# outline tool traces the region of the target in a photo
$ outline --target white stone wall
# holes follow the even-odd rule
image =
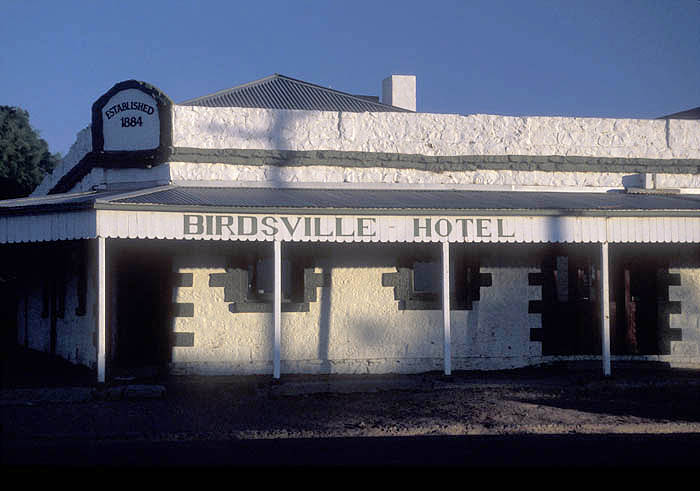
[[[31,196],[42,196],[47,194],[69,170],[79,163],[84,156],[92,150],[92,140],[91,127],[89,126],[82,130],[77,134],[75,143],[71,147],[68,152],[56,167],[51,174],[47,175],[44,179],[31,194]]]
[[[37,281],[30,286],[24,293],[17,310],[18,317],[17,322],[18,344],[37,351],[48,352],[50,345],[50,319],[41,317],[43,300],[41,283]]]
[[[682,329],[682,341],[671,341],[671,355],[675,361],[700,363],[700,269],[688,267],[669,268],[670,273],[680,274],[681,284],[669,286],[669,301],[681,301],[681,314],[670,314],[670,329]]]
[[[165,163],[148,169],[126,168],[128,169],[108,169],[95,167],[72,188],[70,192],[84,192],[92,190],[94,187],[107,184],[111,185],[128,184],[162,185],[170,182],[171,176],[169,164]]]
[[[177,303],[194,303],[194,317],[174,317],[172,331],[194,333],[194,347],[172,347],[172,373],[225,374],[234,373],[245,374],[268,373],[272,358],[272,338],[273,330],[271,314],[231,313],[228,308],[229,303],[224,302],[224,289],[220,287],[208,287],[210,274],[225,272],[226,258],[207,257],[208,266],[201,266],[201,258],[185,257],[177,257],[174,261],[174,270],[179,273],[191,273],[193,277],[192,287],[179,287],[174,289],[173,301]]]
[[[93,343],[93,335],[96,325],[94,307],[96,300],[94,293],[96,289],[90,287],[91,277],[88,278],[88,284],[85,315],[80,316],[75,313],[78,306],[78,277],[71,274],[66,283],[65,313],[63,318],[57,318],[56,354],[61,357],[73,363],[94,368],[96,360],[96,349]]]
[[[203,149],[242,149],[307,151],[324,150],[389,153],[430,156],[482,155],[575,156],[663,159],[700,159],[700,121],[543,117],[524,117],[414,113],[354,113],[278,110],[247,108],[212,108],[175,105],[173,109],[173,146]],[[73,191],[86,191],[98,183],[165,180],[221,180],[303,182],[369,182],[402,183],[575,186],[621,187],[625,173],[590,172],[497,171],[487,170],[436,173],[407,169],[335,167],[327,166],[289,167],[175,163],[148,170],[93,170]],[[92,147],[90,127],[79,132],[75,144],[51,175],[47,176],[31,195],[45,195]],[[658,178],[657,187],[700,187],[697,176],[668,174]]]
[[[700,174],[668,174],[660,173],[655,175],[655,187],[661,189],[672,189],[693,188],[697,189],[700,188]]]
[[[387,266],[387,256],[380,255],[348,262],[347,257],[329,258],[319,262],[315,272],[331,273],[331,286],[317,288],[317,302],[311,302],[309,312],[283,312],[281,323],[281,373],[412,373],[443,370],[443,333],[441,310],[399,310],[392,287],[382,286],[382,274],[396,272],[396,268]],[[171,370],[177,374],[272,374],[273,340],[273,321],[271,313],[231,313],[224,299],[224,288],[209,286],[209,274],[224,272],[225,257],[219,258],[205,267],[198,266],[195,258],[178,257],[175,270],[180,273],[193,273],[193,287],[176,287],[172,301],[194,303],[194,317],[178,317],[174,319],[174,331],[194,332],[194,347],[174,347]],[[541,343],[530,341],[530,329],[540,327],[539,314],[528,314],[528,300],[539,298],[539,287],[528,286],[528,274],[537,268],[503,266],[481,270],[492,274],[493,286],[481,288],[481,300],[474,303],[473,311],[453,311],[451,315],[453,369],[505,369],[541,361]]]
[[[617,172],[583,172],[496,170],[482,169],[477,170],[432,172],[423,170],[380,167],[323,166],[319,165],[280,167],[271,165],[238,165],[219,163],[199,163],[171,162],[169,166],[171,179],[175,181],[205,181],[274,183],[313,183],[339,185],[348,184],[361,184],[444,185],[530,186],[589,188],[607,188],[642,187],[642,179],[639,175]],[[700,176],[685,174],[660,174],[657,180],[657,187],[687,188],[692,187],[700,188]]]
[[[324,271],[331,270],[333,286],[317,288],[318,301],[310,303],[310,312],[283,312],[281,324],[281,368],[283,373],[366,373],[417,372],[440,369],[442,365],[442,319],[440,311],[399,311],[392,287],[382,287],[382,273],[396,272],[395,268],[369,264],[363,268],[321,266]],[[176,287],[173,298],[174,302],[194,302],[194,317],[175,317],[174,331],[194,332],[194,347],[174,347],[172,358],[172,373],[222,374],[227,373],[252,374],[268,374],[272,372],[273,343],[273,321],[271,313],[231,313],[224,299],[224,288],[208,286],[210,273],[225,273],[223,257],[219,261],[222,267],[188,267],[195,259],[177,258],[176,272],[193,274],[193,287]]]
[[[173,146],[218,149],[233,148],[240,149],[327,150],[416,154],[434,156],[475,155],[541,155],[647,158],[700,158],[700,122],[688,120],[657,120],[545,117],[518,117],[487,115],[467,115],[416,113],[352,113],[182,106],[173,106]]]
[[[56,318],[56,339],[55,354],[70,362],[93,368],[96,364],[96,348],[92,339],[96,328],[96,277],[88,265],[86,309],[85,315],[77,315],[76,310],[78,306],[78,276],[70,272],[66,275],[64,316]],[[31,349],[48,353],[50,348],[51,315],[50,306],[47,317],[42,317],[44,288],[41,276],[35,275],[27,290],[20,295],[17,310],[17,344]]]
[[[541,353],[541,342],[530,342],[530,329],[541,327],[540,314],[528,314],[528,301],[540,299],[540,286],[528,286],[528,273],[539,272],[538,268],[518,266],[509,266],[495,267],[482,267],[480,272],[491,274],[493,286],[480,288],[480,300],[474,303],[473,310],[465,312],[466,321],[462,324],[453,321],[454,368],[466,370],[479,369],[502,369],[519,367],[540,361]]]

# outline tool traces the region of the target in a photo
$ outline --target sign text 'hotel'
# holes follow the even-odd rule
[[[501,239],[514,237],[514,233],[505,218],[465,217],[381,217],[341,216],[249,215],[223,215],[183,214],[183,232],[185,236],[198,236],[239,238],[261,236],[269,238],[312,239],[334,238],[338,239],[351,238],[362,239],[390,235],[400,229],[404,235],[409,235],[413,238],[431,240],[456,236],[465,239]]]

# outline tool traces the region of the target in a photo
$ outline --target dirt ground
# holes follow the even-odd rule
[[[700,434],[700,370],[669,368],[659,364],[613,364],[613,375],[605,379],[596,364],[564,364],[498,372],[458,372],[447,378],[439,373],[387,376],[283,376],[278,383],[269,377],[168,377],[115,381],[109,387],[95,388],[91,373],[76,373],[62,365],[42,375],[36,359],[25,367],[7,360],[3,367],[3,399],[0,408],[3,439],[17,441],[68,439],[105,439],[162,441],[380,436],[544,434]],[[140,397],[110,397],[116,387],[142,388]],[[162,388],[164,393],[149,389]]]

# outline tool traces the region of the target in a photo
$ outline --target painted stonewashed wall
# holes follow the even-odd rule
[[[251,166],[226,163],[202,163],[172,162],[168,164],[170,178],[175,181],[247,182],[256,183],[318,183],[338,185],[374,183],[379,184],[460,186],[470,185],[495,187],[530,186],[619,189],[645,186],[643,173],[633,171],[615,172],[607,170],[591,171],[522,170],[478,168],[480,164],[475,164],[469,170],[426,170],[396,167],[388,162],[386,166],[371,166],[353,167],[340,165],[306,165],[300,166],[252,165],[255,158],[251,156]],[[700,175],[655,173],[655,188],[700,188]]]
[[[96,348],[94,342],[96,327],[96,285],[95,262],[92,254],[88,251],[84,263],[74,262],[78,254],[82,254],[82,246],[74,242],[74,249],[66,256],[66,248],[57,249],[54,245],[46,245],[34,249],[34,254],[43,256],[44,265],[48,263],[48,268],[32,270],[30,276],[23,279],[24,285],[18,297],[17,316],[17,344],[37,351],[50,352],[51,346],[51,308],[57,308],[55,355],[74,363],[94,368],[96,364]],[[50,296],[46,297],[46,282],[54,277],[57,271],[51,268],[51,263],[69,266],[59,278],[63,278],[63,286],[53,302]]]
[[[28,285],[19,298],[17,326],[18,340],[18,344],[28,348],[44,352],[49,352],[49,346],[50,320],[47,318],[42,318],[43,302],[43,298],[42,285],[38,282],[31,285]]]
[[[492,283],[491,287],[481,288],[479,301],[474,303],[474,310],[466,312],[466,322],[452,324],[454,354],[453,365],[454,369],[479,370],[515,368],[537,363],[542,361],[541,342],[531,341],[531,329],[541,328],[540,314],[527,313],[529,300],[540,300],[540,286],[529,286],[528,281],[528,274],[540,272],[539,268],[518,264],[481,267],[481,274],[490,274]]]
[[[550,162],[522,170],[506,165],[496,169],[473,162],[463,170],[406,168],[394,157],[401,154],[405,161],[439,157],[476,156],[513,156],[546,157],[550,156],[622,159],[671,159],[696,159],[700,159],[700,122],[689,120],[655,120],[543,117],[523,117],[413,113],[353,113],[175,106],[172,113],[174,153],[169,162],[150,169],[93,170],[73,187],[73,191],[84,191],[103,183],[154,182],[173,180],[222,180],[284,182],[357,182],[563,186],[606,187],[639,186],[633,172],[605,168],[576,170],[580,165],[556,165]],[[347,160],[365,160],[362,166],[342,165],[342,158],[331,166],[323,165],[328,159],[323,155],[299,165],[288,166],[282,158],[278,165],[266,165],[253,155],[249,164],[216,159],[215,154],[224,155],[228,151],[344,152]],[[57,168],[34,192],[35,196],[46,194],[82,158],[92,150],[90,127],[79,133],[75,144]],[[699,188],[700,177],[678,168],[672,172],[657,168],[655,186],[659,188]],[[387,154],[390,160],[379,165],[368,165],[367,161],[386,159]]]
[[[669,269],[669,273],[675,273],[680,275],[680,285],[669,285],[669,301],[681,301],[681,313],[670,313],[670,329],[680,329],[682,340],[678,341],[671,341],[671,359],[678,364],[686,362],[700,363],[700,267],[677,266]]]
[[[470,115],[415,113],[353,113],[183,106],[173,106],[173,146],[178,147],[217,149],[235,148],[240,149],[332,150],[430,155],[551,155],[641,158],[700,158],[700,123],[696,121],[549,117],[516,117],[478,114]]]
[[[175,257],[174,262],[174,272],[187,280],[180,282],[183,286],[175,287],[173,293],[174,310],[173,327],[172,372],[176,374],[185,373],[214,374],[239,373],[243,374],[266,373],[271,359],[272,321],[271,314],[238,313],[234,315],[229,310],[229,304],[224,301],[224,289],[209,287],[210,275],[226,273],[226,257],[209,257],[204,265],[198,257]]]
[[[397,270],[369,262],[363,267],[328,266],[328,262],[314,269],[317,274],[331,269],[332,286],[317,288],[317,301],[309,303],[309,312],[283,312],[281,324],[281,367],[283,373],[361,373],[416,372],[440,369],[442,362],[442,340],[441,313],[437,311],[398,311],[393,289],[382,286],[382,274]],[[173,347],[172,368],[174,373],[271,373],[273,350],[273,322],[271,313],[229,312],[229,303],[224,301],[224,287],[210,287],[211,275],[225,273],[225,258],[218,259],[220,267],[190,267],[196,259],[177,258],[177,274],[192,274],[192,286],[176,287],[173,301],[182,304],[193,303],[193,317],[174,317],[175,332],[194,334],[193,346]]]
[[[316,287],[316,300],[308,303],[308,312],[283,312],[281,323],[281,372],[286,373],[358,373],[419,372],[443,369],[443,337],[442,314],[438,306],[431,310],[401,310],[393,287],[382,278],[397,272],[391,252],[359,253],[346,249],[328,257],[317,259],[314,271],[319,276],[330,274],[330,286]],[[271,313],[231,312],[222,286],[212,286],[212,275],[226,274],[227,257],[209,258],[205,265],[200,258],[179,256],[175,261],[175,272],[184,279],[174,290],[173,299],[181,316],[173,318],[173,328],[183,345],[173,347],[171,369],[173,373],[221,374],[226,373],[271,374],[273,350],[273,321]],[[453,310],[451,315],[453,365],[455,369],[505,369],[541,361],[540,343],[530,341],[530,329],[539,327],[539,314],[528,314],[528,300],[539,298],[539,287],[528,286],[528,274],[539,270],[523,264],[513,265],[501,262],[500,266],[487,266],[481,270],[492,277],[492,286],[481,288],[480,300],[473,302],[472,310]]]
[[[58,164],[51,174],[48,174],[32,193],[31,196],[39,196],[46,195],[70,169],[77,165],[84,156],[92,151],[92,139],[90,125],[80,131],[76,136],[76,140],[62,160]]]

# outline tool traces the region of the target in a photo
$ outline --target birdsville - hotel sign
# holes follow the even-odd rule
[[[218,238],[243,239],[257,237],[272,239],[297,240],[374,240],[391,237],[418,240],[436,240],[449,238],[463,240],[502,240],[515,236],[505,218],[427,217],[308,216],[290,215],[234,215],[182,214],[183,235],[187,238]]]

